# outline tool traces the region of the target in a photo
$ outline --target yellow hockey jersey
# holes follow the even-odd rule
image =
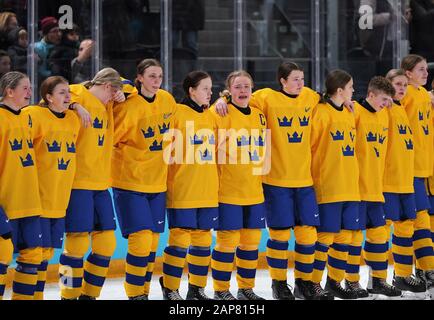
[[[219,184],[216,160],[216,146],[217,136],[215,131],[216,125],[213,117],[209,109],[203,110],[198,108],[194,108],[183,104],[178,104],[176,112],[172,120],[174,131],[174,135],[171,147],[170,157],[166,156],[166,161],[170,162],[168,173],[167,208],[183,209],[192,208],[218,207],[218,190]],[[155,148],[160,148],[161,141]]]
[[[270,89],[262,89],[255,92],[252,97],[250,105],[259,109],[265,114],[268,128],[271,132],[271,171],[263,177],[263,182],[267,184],[282,187],[289,187],[294,188],[312,186],[310,141],[312,113],[319,101],[319,95],[311,89],[304,87],[298,97],[292,97],[281,92]]]
[[[167,191],[167,164],[163,158],[163,151],[171,142],[162,138],[171,128],[177,104],[171,94],[163,90],[158,91],[154,101],[149,102],[136,91],[130,94],[125,102],[115,105],[114,110],[114,146],[112,162],[112,171],[113,187],[145,193],[158,193]]]
[[[112,109],[113,105],[111,102],[106,106],[101,103],[101,101],[92,94],[82,85],[70,85],[71,97],[71,103],[75,102],[85,107],[90,114],[92,120],[91,127],[87,128],[81,127],[79,133],[77,141],[76,150],[77,164],[76,173],[73,185],[73,189],[91,190],[107,190],[111,185],[111,158],[113,146],[113,113]]]
[[[47,108],[36,106],[31,106],[23,109],[23,114],[28,116],[30,120],[29,125],[31,130],[38,174],[40,198],[43,212],[41,216],[44,218],[63,218],[66,213],[76,169],[76,143],[80,125],[78,117],[71,111],[67,110],[62,117],[53,113]]]
[[[320,103],[314,110],[312,117],[312,135],[311,139],[312,155],[312,173],[316,195],[319,204],[347,201],[360,201],[359,184],[359,171],[358,164],[355,153],[356,139],[356,131],[354,115],[344,107],[339,110],[334,107],[329,103]]]
[[[387,108],[389,122],[388,129],[388,149],[386,155],[384,178],[383,186],[384,192],[393,193],[413,193],[414,191],[413,181],[415,176],[414,171],[414,140],[411,127],[405,110],[399,102],[395,102],[391,108]]]
[[[429,94],[426,89],[422,87],[416,88],[409,84],[406,96],[402,99],[401,104],[405,108],[410,124],[414,139],[414,149],[415,165],[414,169],[415,177],[426,178],[432,175],[433,171],[433,151],[434,147],[433,132],[432,106]]]
[[[359,184],[361,201],[384,202],[383,189],[383,184],[384,166],[387,149],[388,139],[388,115],[386,109],[376,112],[365,99],[361,103],[355,102],[354,110],[356,127],[356,156],[359,168]]]
[[[210,108],[214,116],[218,130],[218,143],[217,152],[219,179],[219,202],[234,205],[254,205],[264,202],[264,198],[262,186],[262,170],[266,161],[265,157],[266,137],[266,124],[265,115],[257,109],[253,108],[238,109],[234,105],[228,104],[229,115],[225,117],[220,117],[216,112],[214,107]]]
[[[42,212],[38,186],[38,180],[35,156],[29,124],[32,120],[29,116],[20,111],[15,111],[3,105],[0,105],[0,205],[4,210],[8,218],[12,220],[34,216],[39,216]]]

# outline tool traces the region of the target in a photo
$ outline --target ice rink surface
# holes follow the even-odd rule
[[[100,300],[127,300],[123,285],[123,281],[122,277],[117,279],[107,279],[103,288],[101,295]],[[257,294],[268,300],[272,300],[271,283],[267,270],[258,270],[257,274],[255,292]],[[150,300],[163,300],[160,286],[158,282],[159,275],[154,275],[151,285]],[[45,297],[46,300],[60,300],[59,288],[58,284],[46,284]],[[368,267],[362,265],[361,270],[361,278],[360,282],[363,287],[366,288],[368,281]],[[180,293],[184,298],[186,295],[188,286],[186,273],[184,275],[181,284]],[[232,275],[231,286],[231,292],[235,297],[237,291],[236,274],[235,271]],[[205,291],[207,295],[213,297],[212,280],[211,275],[209,277],[208,284]],[[294,283],[293,269],[288,269],[288,282],[292,288]],[[388,278],[388,282],[391,283],[393,272],[392,267],[389,267]],[[11,293],[10,289],[7,289],[4,299],[9,301]],[[415,300],[415,297],[411,295],[405,295],[404,299],[409,300]],[[326,278],[324,274],[322,285],[324,286]]]

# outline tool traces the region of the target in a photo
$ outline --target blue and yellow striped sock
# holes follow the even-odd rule
[[[76,299],[80,296],[84,271],[83,268],[84,263],[82,258],[78,258],[70,257],[64,254],[62,254],[60,258],[60,264],[59,273],[61,288],[61,297],[67,300]]]
[[[330,247],[328,254],[328,277],[340,283],[344,278],[347,265],[347,260],[349,247],[348,244],[333,243]]]
[[[151,251],[148,259],[148,263],[147,272],[145,278],[145,280],[144,291],[146,295],[149,295],[150,291],[150,286],[155,266],[156,254],[158,248],[160,236],[160,233],[153,233],[152,243],[151,247]]]
[[[433,245],[434,247],[434,215],[430,215],[430,223],[431,237]]]
[[[33,300],[34,295],[38,278],[38,269],[39,265],[17,262],[17,266],[15,272],[13,283],[13,287],[12,300]]]
[[[184,267],[187,254],[187,249],[173,246],[165,247],[163,259],[163,275],[164,287],[170,290],[174,291],[179,289]]]
[[[240,232],[240,243],[236,251],[237,280],[239,290],[240,289],[250,289],[254,288],[255,284],[256,272],[258,264],[259,252],[258,248],[261,240],[262,233],[261,229],[242,229]]]
[[[295,226],[294,231],[296,241],[294,251],[295,249],[295,260],[294,275],[295,279],[301,279],[305,281],[311,281],[314,267],[315,255],[315,251],[317,239],[317,231],[315,227],[309,226]]]
[[[217,249],[213,249],[212,256],[211,264],[213,281],[214,291],[225,291],[229,290],[231,277],[234,266],[235,252],[224,252]]]
[[[208,274],[211,258],[211,247],[201,247],[191,246],[188,251],[187,260],[188,264],[189,276],[189,283],[202,288],[206,287]]]
[[[207,283],[208,274],[211,258],[211,253],[212,235],[210,230],[193,230],[191,233],[191,245],[188,252],[187,259],[188,264],[189,268],[189,283],[198,287],[205,288]]]
[[[301,279],[305,281],[309,281],[312,279],[312,275],[314,268],[315,255],[316,245],[302,245],[295,242],[295,258],[294,275],[295,279]]]
[[[371,276],[377,278],[383,279],[387,279],[388,259],[388,252],[389,248],[388,241],[390,229],[386,226],[382,226],[375,228],[369,228],[366,232],[366,240],[364,248],[364,256],[366,263],[371,269]]]
[[[47,274],[48,265],[48,261],[43,261],[38,268],[38,279],[36,288],[34,296],[34,300],[44,300],[44,292]]]
[[[84,269],[82,294],[95,298],[99,297],[107,275],[110,263],[111,257],[103,256],[92,253],[88,257],[84,265]]]
[[[434,270],[434,254],[432,242],[431,237],[431,233],[430,218],[426,210],[417,213],[417,217],[414,225],[413,244],[414,252],[417,262],[416,267],[425,271]]]
[[[232,230],[228,231],[217,231],[216,245],[212,253],[212,257],[211,264],[213,281],[214,291],[225,291],[229,290],[230,286],[230,281],[233,269],[234,269],[235,252],[240,242],[241,234],[239,230]]]
[[[318,240],[315,247],[315,254],[314,269],[312,275],[312,282],[316,283],[320,283],[322,280],[323,274],[327,264],[328,251],[330,246],[333,242],[335,235],[334,233],[318,232]]]
[[[6,279],[7,273],[8,265],[0,264],[0,300],[2,300],[4,295],[6,283]]]
[[[360,282],[360,268],[362,249],[363,238],[363,234],[361,230],[357,231],[353,231],[353,235],[352,242],[348,247],[348,253],[347,264],[345,270],[346,271],[345,278],[350,282]]]
[[[134,297],[139,296],[144,294],[144,287],[146,279],[145,277],[147,272],[148,260],[147,256],[143,257],[135,256],[129,253],[128,252],[126,259],[126,276],[124,286],[126,293],[128,297]]]
[[[327,255],[329,250],[329,246],[328,245],[317,242],[315,249],[315,255],[314,268],[312,276],[312,281],[315,283],[320,283],[322,280],[323,274],[327,264]]]
[[[128,250],[126,260],[126,266],[125,268],[126,274],[124,286],[127,296],[131,298],[141,296],[145,294],[144,290],[145,280],[148,264],[148,258],[150,253],[152,242],[152,231],[148,230],[142,230],[129,235],[128,240]]]
[[[388,253],[388,243],[378,244],[367,241],[366,240],[364,248],[364,255],[366,264],[371,268],[372,276],[376,278],[387,279],[388,259],[387,255]]]
[[[256,272],[258,263],[259,253],[258,249],[254,250],[243,250],[238,246],[236,253],[237,278],[238,288],[241,289],[250,289],[254,288],[255,284]]]
[[[345,272],[347,264],[348,256],[349,246],[352,241],[353,231],[347,230],[341,230],[341,232],[334,237],[334,243],[330,246],[330,250],[328,252],[328,262],[327,266],[328,270],[328,277],[340,283],[345,277]]]
[[[155,263],[156,256],[156,252],[151,252],[148,258],[148,263],[147,272],[145,276],[144,293],[144,294],[149,295],[150,291],[150,286],[152,279]]]
[[[269,229],[269,239],[267,243],[266,254],[267,261],[269,268],[270,276],[272,280],[285,281],[287,280],[288,258],[288,251],[290,235],[290,230],[279,230]]]
[[[398,221],[394,222],[394,232],[392,238],[392,251],[394,262],[394,269],[396,276],[403,277],[407,277],[411,275],[413,271],[413,244],[414,224],[413,220],[408,220],[404,221]]]

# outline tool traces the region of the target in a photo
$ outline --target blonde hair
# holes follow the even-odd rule
[[[229,74],[225,82],[225,91],[224,89],[221,93],[220,91],[220,97],[230,98],[231,95],[229,90],[231,85],[235,78],[240,77],[246,77],[250,79],[253,88],[254,86],[254,82],[252,77],[249,73],[244,70],[238,70]]]
[[[20,72],[13,71],[7,73],[0,78],[0,101],[3,101],[5,94],[7,89],[12,89],[12,90],[16,89],[22,79],[24,79],[28,78],[28,76]]]
[[[103,85],[107,83],[110,83],[113,87],[122,88],[123,84],[120,75],[115,69],[111,68],[104,68],[98,72],[92,80],[84,82],[83,85],[88,89],[92,88],[94,86]]]
[[[405,71],[406,70],[400,69],[392,69],[387,73],[386,78],[386,79],[392,82],[396,77],[401,76],[407,77]]]
[[[10,19],[14,17],[16,18],[17,17],[15,13],[9,12],[4,12],[0,13],[0,32],[2,32],[3,33],[8,31],[7,29],[7,25]]]

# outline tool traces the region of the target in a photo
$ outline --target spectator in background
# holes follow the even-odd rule
[[[426,58],[428,63],[434,63],[434,0],[411,0],[410,5],[412,15],[412,19],[410,25],[410,41],[411,53],[420,55]],[[428,85],[434,79],[434,75],[431,71],[428,80]],[[429,85],[425,86],[429,90]]]
[[[57,19],[53,17],[46,17],[42,19],[40,24],[43,37],[41,41],[37,42],[35,45],[35,51],[39,57],[40,61],[38,69],[38,81],[40,84],[43,80],[52,75],[52,73],[48,65],[48,58],[51,52],[55,46],[60,44],[62,34],[59,28]]]
[[[18,21],[15,13],[9,12],[1,12],[0,15],[0,49],[4,50],[8,50],[7,49],[10,44],[8,42],[7,38],[9,31],[17,27],[18,27]]]
[[[434,0],[411,0],[410,5],[412,15],[412,19],[410,25],[410,37],[411,53],[420,55],[425,57],[428,62],[434,62],[434,13]]]
[[[49,67],[51,71],[52,75],[61,76],[71,82],[72,78],[71,62],[77,55],[79,51],[80,41],[80,30],[77,25],[74,24],[73,29],[65,30],[62,33],[62,38],[61,43],[57,46],[55,46],[49,55],[48,60]]]
[[[7,52],[3,50],[0,50],[0,78],[5,74],[11,71],[11,60]]]
[[[198,31],[204,29],[205,17],[205,6],[203,0],[177,0],[173,2],[173,16],[172,25],[173,33],[172,31],[173,48],[179,48],[179,42],[182,41],[182,48],[191,51],[192,56],[196,59],[198,55]]]
[[[92,62],[91,58],[93,50],[94,44],[94,40],[86,39],[81,42],[78,52],[78,56],[72,60],[71,64],[72,72],[72,83],[81,83],[92,77],[91,76],[92,72]]]
[[[8,49],[8,53],[11,59],[12,67],[10,68],[14,71],[18,71],[23,73],[27,73],[27,60],[28,38],[28,33],[24,28],[18,27],[9,32],[8,36],[8,40],[10,44]]]

